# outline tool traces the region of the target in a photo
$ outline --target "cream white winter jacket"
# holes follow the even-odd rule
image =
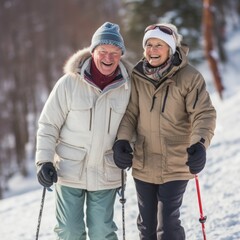
[[[37,141],[36,164],[52,161],[57,170],[58,176],[58,183],[67,186],[84,189],[92,191],[116,188],[121,185],[121,170],[114,164],[113,157],[112,146],[115,140],[119,124],[122,118],[128,103],[130,94],[129,65],[125,62],[121,60],[119,65],[122,77],[107,87],[102,91],[92,83],[85,76],[85,72],[89,69],[91,57],[89,49],[85,49],[76,53],[70,58],[65,67],[65,75],[57,81],[44,107],[39,120],[39,127],[37,133]]]

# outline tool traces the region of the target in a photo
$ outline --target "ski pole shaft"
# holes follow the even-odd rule
[[[195,175],[195,180],[197,192],[198,200],[200,215],[199,222],[201,223],[202,227],[203,239],[206,240],[206,236],[205,227],[204,223],[205,223],[207,218],[208,217],[204,216],[202,206],[201,196],[199,182],[198,177],[199,176]]]
[[[43,189],[41,202],[39,214],[38,221],[37,229],[36,234],[36,240],[38,240],[39,233],[41,221],[43,209],[44,203],[46,192],[46,187],[43,188]]]
[[[123,168],[121,171],[121,189],[122,187],[120,202],[122,205],[122,228],[123,236],[123,240],[125,240],[125,212],[124,205],[126,201],[124,194],[125,188],[125,183],[124,178],[125,176]]]

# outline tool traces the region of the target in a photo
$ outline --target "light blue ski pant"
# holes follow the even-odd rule
[[[90,240],[119,240],[115,232],[118,229],[113,220],[115,198],[116,198],[117,189],[104,190],[98,191],[87,191],[82,189],[72,188],[56,184],[55,188],[56,194],[56,214],[57,224],[54,230],[57,236],[56,240],[87,240],[87,234],[86,228],[87,225],[88,231],[88,235]],[[85,211],[84,205],[86,200],[86,216],[84,215]],[[86,220],[86,226],[85,225],[85,218]]]

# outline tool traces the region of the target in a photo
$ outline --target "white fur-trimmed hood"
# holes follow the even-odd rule
[[[90,48],[90,47],[77,51],[76,53],[75,53],[69,58],[64,66],[63,71],[66,74],[77,74],[79,73],[82,66],[87,59],[91,57]],[[121,60],[121,61],[127,70],[128,74],[130,74],[132,70],[133,66],[132,64],[122,57]]]
[[[83,49],[78,51],[71,56],[67,61],[63,69],[64,73],[67,74],[77,74],[81,68],[81,67],[86,60],[87,59],[90,57],[91,57],[90,48],[85,48]]]

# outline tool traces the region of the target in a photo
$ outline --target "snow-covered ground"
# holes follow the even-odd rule
[[[226,45],[230,61],[228,65],[222,66],[220,70],[225,86],[224,98],[222,102],[213,90],[211,76],[207,63],[202,64],[199,69],[204,75],[210,90],[213,103],[217,110],[217,125],[215,134],[210,147],[207,152],[208,160],[205,168],[199,175],[199,179],[201,191],[203,208],[204,214],[208,216],[205,224],[207,240],[240,240],[240,127],[240,96],[238,92],[240,91],[240,46],[239,42],[240,36],[240,32],[235,32],[231,37]],[[3,240],[31,240],[35,239],[42,194],[42,188],[37,184],[33,160],[31,164],[32,174],[27,180],[17,176],[10,182],[10,189],[6,194],[4,199],[0,201],[0,238]],[[181,219],[186,232],[187,240],[198,240],[203,239],[201,225],[198,220],[200,215],[199,212],[195,181],[191,180],[185,193],[183,205],[181,209]],[[139,240],[136,226],[137,208],[137,204],[135,190],[131,175],[131,171],[129,171],[125,196],[127,200],[125,207],[126,240]],[[39,240],[53,240],[54,236],[53,229],[55,224],[54,211],[54,192],[47,192],[45,200],[39,236]],[[118,197],[115,207],[115,220],[119,228],[118,234],[120,239],[122,239],[122,208]]]

